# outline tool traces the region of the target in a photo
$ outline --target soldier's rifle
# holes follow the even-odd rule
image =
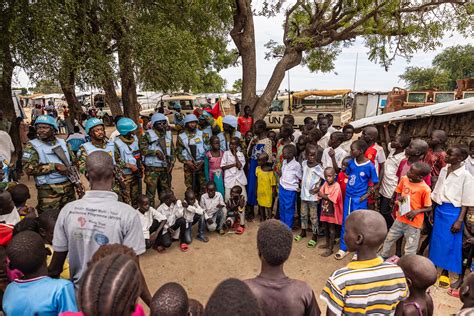
[[[52,148],[52,152],[57,156],[62,163],[62,164],[66,166],[67,170],[67,175],[66,175],[71,182],[74,186],[77,194],[78,194],[79,198],[83,197],[85,193],[85,189],[80,179],[80,174],[76,166],[70,163],[65,154],[63,148],[59,145]]]

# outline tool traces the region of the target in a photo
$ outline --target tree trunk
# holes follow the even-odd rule
[[[118,115],[123,115],[123,113],[122,109],[120,105],[120,99],[117,95],[113,78],[109,77],[102,80],[102,84],[105,94],[105,101],[110,108],[113,117],[117,116]]]
[[[130,118],[137,122],[139,117],[140,105],[137,100],[136,81],[135,81],[132,57],[132,48],[130,42],[127,38],[129,34],[122,34],[117,39],[118,53],[119,69],[121,85],[123,107],[125,116]]]
[[[83,112],[75,93],[75,73],[66,66],[64,66],[60,71],[59,79],[60,85],[68,105],[69,111],[69,115],[68,119],[70,124],[74,127],[74,119],[80,119],[80,116]]]
[[[9,133],[12,139],[16,152],[20,151],[22,147],[19,132],[19,127],[16,121],[17,116],[12,98],[11,84],[12,82],[13,72],[15,65],[11,51],[11,32],[10,27],[12,16],[12,11],[7,9],[3,11],[1,19],[0,32],[1,32],[0,39],[1,48],[0,57],[0,102],[1,108],[4,112],[4,119],[9,120],[12,124],[12,126]]]
[[[253,109],[258,99],[256,92],[256,60],[255,37],[253,17],[250,0],[235,0],[234,21],[234,26],[230,33],[231,36],[242,58],[242,106],[248,105]]]
[[[282,58],[277,64],[267,85],[264,92],[258,99],[255,105],[253,112],[253,116],[255,120],[259,119],[263,119],[268,112],[269,107],[276,94],[277,93],[281,83],[285,76],[285,72],[290,69],[300,64],[302,57],[302,52],[299,52],[294,49],[289,48],[285,52],[284,56]]]

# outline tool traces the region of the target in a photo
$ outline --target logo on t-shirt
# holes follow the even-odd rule
[[[359,177],[364,177],[365,175],[365,174],[362,170],[359,175],[361,176]]]
[[[97,233],[94,237],[95,241],[100,245],[104,245],[109,243],[109,238],[106,236],[102,234]]]
[[[81,227],[84,227],[85,223],[86,225],[87,220],[83,217],[80,217],[77,219]]]
[[[351,175],[351,177],[349,181],[349,185],[351,185],[351,186],[355,184],[356,176],[355,175]]]

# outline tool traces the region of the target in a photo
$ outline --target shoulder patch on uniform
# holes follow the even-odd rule
[[[28,152],[25,151],[22,156],[23,159],[30,159],[32,155],[32,153]]]

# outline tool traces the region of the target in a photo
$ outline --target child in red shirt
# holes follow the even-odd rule
[[[446,132],[442,130],[435,130],[431,132],[429,143],[428,141],[429,147],[428,151],[426,154],[424,161],[430,165],[431,169],[431,188],[434,188],[439,175],[440,171],[446,164],[445,160],[446,154],[444,149],[447,138]]]

